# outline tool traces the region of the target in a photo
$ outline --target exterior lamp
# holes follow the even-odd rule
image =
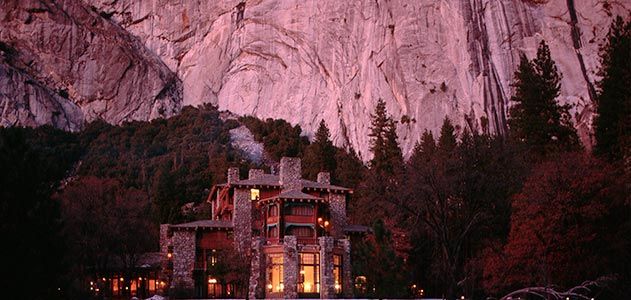
[[[461,300],[464,300],[465,298],[464,294],[462,297],[461,295]]]
[[[167,258],[171,259],[172,257],[172,253],[170,252],[168,253],[167,254]]]
[[[212,284],[216,284],[217,283],[217,279],[212,278],[208,280],[208,283]]]
[[[270,290],[271,291],[273,287],[272,284],[268,284],[267,286],[268,290]]]
[[[122,277],[120,277],[120,281],[124,281],[124,278]]]

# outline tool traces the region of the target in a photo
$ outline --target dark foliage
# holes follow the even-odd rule
[[[533,153],[540,156],[560,151],[568,151],[580,148],[580,142],[571,121],[568,105],[559,105],[556,99],[559,95],[561,75],[550,55],[549,47],[542,41],[539,46],[536,57],[531,61],[522,55],[519,67],[515,74],[515,96],[511,99],[516,103],[511,107],[509,120],[510,132],[512,138],[527,145]]]
[[[619,15],[612,24],[604,44],[601,48],[601,66],[599,74],[602,78],[597,84],[599,90],[597,100],[597,115],[594,120],[596,141],[595,152],[611,160],[620,160],[626,157],[631,157],[631,26],[631,20],[625,22]]]
[[[256,140],[263,143],[267,154],[275,161],[279,161],[281,157],[286,156],[294,156],[292,157],[302,156],[309,142],[307,137],[301,136],[302,130],[299,125],[293,126],[285,120],[279,119],[273,119],[269,118],[263,121],[251,116],[247,116],[239,119],[254,135]]]
[[[332,179],[336,178],[336,149],[330,139],[330,133],[326,123],[322,120],[317,131],[313,142],[306,149],[302,160],[303,176],[304,177],[311,180],[315,180],[318,172],[325,171],[331,172]]]
[[[60,298],[66,289],[59,274],[64,272],[63,258],[64,248],[64,241],[60,233],[62,228],[58,203],[49,199],[64,168],[63,161],[54,161],[56,155],[52,152],[29,145],[27,138],[31,130],[20,128],[0,128],[0,210],[0,234],[3,240],[0,255],[6,259],[1,272],[3,280],[4,293],[8,295],[20,295],[26,293],[33,299],[51,299]],[[65,135],[59,132],[53,132],[54,138],[62,139]]]

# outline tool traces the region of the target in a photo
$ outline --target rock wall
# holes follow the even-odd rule
[[[331,231],[331,235],[336,238],[342,238],[344,235],[344,229],[347,225],[346,202],[346,194],[329,193],[329,201],[330,205],[329,207],[332,226]]]
[[[398,132],[404,152],[407,156],[424,129],[437,131],[446,115],[459,126],[485,127],[494,132],[504,132],[512,89],[510,84],[521,53],[533,57],[539,40],[546,39],[563,76],[561,102],[574,104],[575,122],[585,143],[590,141],[593,89],[598,63],[598,45],[605,35],[614,14],[629,15],[631,2],[619,0],[557,0],[536,4],[523,0],[420,0],[333,1],[269,0],[189,1],[181,0],[95,0],[48,2],[15,1],[0,13],[0,40],[14,44],[25,62],[35,62],[31,75],[53,91],[63,90],[70,102],[51,95],[33,96],[39,109],[31,109],[4,102],[3,124],[48,122],[70,129],[81,123],[81,118],[74,115],[77,106],[87,121],[99,117],[114,123],[129,119],[147,119],[176,112],[180,105],[210,103],[239,114],[279,118],[301,125],[308,135],[316,130],[321,119],[327,122],[336,145],[353,147],[364,160],[368,159],[370,115],[377,100],[382,97],[398,123]],[[13,85],[0,87],[4,91],[16,88],[18,95],[25,95],[24,88]],[[60,112],[57,122],[45,114]],[[64,109],[56,108],[53,102],[65,103]]]
[[[232,219],[234,230],[234,241],[236,250],[247,255],[251,251],[252,243],[252,205],[250,197],[250,189],[236,188],[234,190],[234,204],[233,219]]]
[[[301,126],[310,134],[316,130],[320,119],[326,120],[336,144],[354,147],[362,158],[369,159],[368,140],[369,116],[377,100],[383,97],[398,123],[398,131],[404,151],[408,155],[423,129],[438,130],[445,115],[461,126],[487,126],[493,132],[504,132],[512,88],[510,84],[521,53],[533,57],[541,38],[549,42],[553,56],[563,74],[562,101],[576,104],[575,119],[584,141],[589,141],[592,111],[590,96],[598,64],[597,49],[614,14],[628,15],[631,3],[617,0],[547,1],[543,4],[534,4],[530,1],[474,0],[408,1],[401,0],[353,1],[285,1],[275,0],[231,1],[205,1],[197,2],[177,0],[123,1],[91,0],[92,4],[137,36],[165,62],[184,82],[184,104],[211,102],[236,113],[285,119]]]
[[[3,55],[0,65],[0,126],[14,125],[33,126],[44,124],[51,124],[67,130],[78,130],[84,122],[100,118],[115,124],[131,120],[147,120],[162,116],[171,116],[179,111],[182,97],[181,81],[158,57],[128,32],[102,14],[90,8],[81,1],[69,0],[56,1],[48,0],[39,1],[27,0],[23,1],[3,1],[0,15],[0,51]]]
[[[352,273],[351,252],[351,244],[349,239],[339,239],[338,242],[343,251],[342,260],[342,293],[345,298],[352,298],[353,296],[354,285]]]
[[[171,288],[186,289],[194,289],[193,271],[195,262],[196,244],[196,235],[195,231],[189,230],[179,230],[173,232],[172,242],[173,246],[173,276],[171,284]]]
[[[284,236],[283,245],[283,292],[284,298],[289,299],[294,299],[298,298],[297,286],[298,282],[299,270],[299,256],[297,248],[297,241],[296,236]]]
[[[334,238],[329,236],[318,237],[318,241],[320,248],[320,299],[329,299],[336,298],[335,285],[335,280],[333,272],[333,258]]]
[[[265,298],[265,292],[266,274],[267,268],[266,261],[267,257],[263,250],[263,246],[265,243],[265,239],[261,237],[255,237],[252,242],[252,256],[248,289],[248,299],[260,299]]]

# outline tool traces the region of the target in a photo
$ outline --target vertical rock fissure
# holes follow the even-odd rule
[[[578,20],[574,4],[574,0],[567,0],[567,4],[568,10],[570,17],[571,31],[571,35],[575,51],[580,67],[582,75],[586,83],[588,89],[588,93],[591,101],[593,102],[596,98],[596,94],[595,89],[593,84],[590,80],[588,76],[583,57],[581,51],[581,32],[578,26]]]
[[[489,39],[487,29],[485,23],[484,8],[482,4],[479,0],[462,0],[461,5],[462,14],[468,29],[468,49],[471,59],[471,67],[470,71],[474,77],[481,75],[483,76],[484,110],[487,116],[493,122],[495,133],[503,135],[506,131],[506,115],[504,110],[505,102],[507,98],[503,89],[494,63],[491,58],[491,52],[489,46]]]

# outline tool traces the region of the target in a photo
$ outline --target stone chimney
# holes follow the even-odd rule
[[[260,169],[251,169],[249,170],[248,179],[250,179],[250,180],[259,178],[264,174],[264,170]]]
[[[283,190],[302,190],[301,179],[301,161],[299,158],[291,157],[282,157],[280,163],[280,183],[282,186]]]
[[[240,180],[239,175],[239,168],[235,167],[231,167],[228,169],[227,178],[227,183],[230,184]]]
[[[317,176],[317,182],[323,184],[330,184],[331,182],[330,178],[331,176],[329,172],[319,172]]]

